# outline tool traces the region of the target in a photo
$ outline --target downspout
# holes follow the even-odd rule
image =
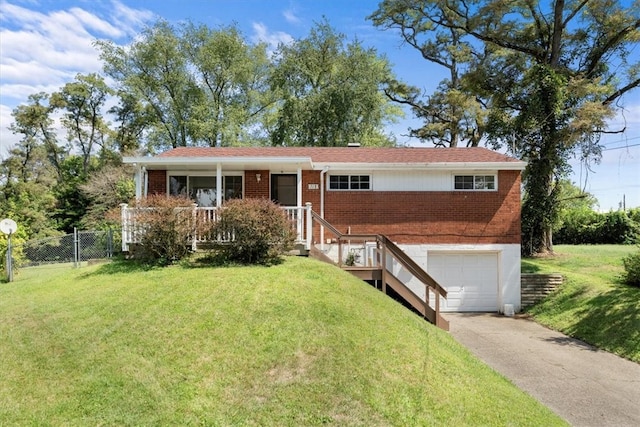
[[[324,199],[325,193],[324,189],[325,185],[324,186],[325,180],[324,176],[329,170],[329,166],[325,166],[320,173],[320,215],[324,220]],[[324,250],[325,239],[324,238],[324,228],[321,224],[320,229],[320,242],[321,250]]]

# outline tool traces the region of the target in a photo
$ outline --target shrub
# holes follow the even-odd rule
[[[290,222],[285,215],[282,209],[272,201],[265,199],[232,199],[224,204],[219,216],[219,220],[213,225],[212,235],[231,235],[233,239],[228,243],[220,246],[220,252],[231,261],[247,264],[267,264],[277,262],[282,254],[293,246],[295,235]]]
[[[164,195],[153,195],[136,203],[137,210],[135,216],[135,221],[141,234],[140,243],[133,248],[131,254],[133,258],[145,262],[168,264],[180,260],[189,254],[191,238],[195,230],[196,225],[193,220],[193,200],[181,197],[168,197]]]
[[[614,211],[606,213],[599,213],[586,209],[576,209],[562,212],[562,226],[554,234],[554,242],[558,244],[633,244],[637,242],[640,228],[640,224],[634,220],[635,212]]]
[[[25,259],[23,250],[26,234],[23,229],[19,228],[17,233],[11,236],[12,249],[13,269],[14,274],[16,273],[19,267],[23,264]],[[6,267],[6,255],[8,248],[8,236],[0,232],[0,280],[5,279]]]
[[[624,272],[622,277],[623,281],[629,285],[636,286],[640,286],[640,250],[629,255],[623,259],[623,263],[625,272]]]

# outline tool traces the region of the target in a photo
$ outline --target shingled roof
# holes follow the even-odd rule
[[[346,163],[397,164],[468,163],[523,163],[516,159],[500,153],[481,147],[459,148],[394,147],[265,147],[179,147],[160,154],[156,157],[169,159],[206,158],[218,159],[231,158],[308,158],[314,163]]]

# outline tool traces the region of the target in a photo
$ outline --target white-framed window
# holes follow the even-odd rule
[[[199,207],[212,207],[216,206],[216,197],[217,179],[215,175],[190,174],[181,174],[177,173],[168,175],[168,194],[174,196],[187,196],[193,200]],[[239,174],[222,175],[222,201],[243,197],[243,176]]]
[[[329,190],[371,190],[371,175],[329,175],[329,182],[328,186]]]
[[[497,188],[497,177],[494,175],[454,175],[454,190],[464,190],[487,191],[495,191]]]

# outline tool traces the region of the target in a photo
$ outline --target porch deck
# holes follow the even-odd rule
[[[191,212],[193,224],[193,231],[190,237],[190,242],[193,250],[197,250],[198,246],[213,243],[225,243],[233,240],[232,234],[211,237],[198,231],[204,225],[212,224],[218,221],[220,208],[216,207],[200,207],[195,204],[191,207],[179,208]],[[142,207],[131,207],[126,204],[121,204],[122,252],[128,252],[130,245],[140,243],[145,227],[138,219],[140,212],[154,208]],[[305,249],[310,249],[311,223],[311,203],[304,206],[283,206],[282,208],[296,234],[295,245],[305,245]]]

